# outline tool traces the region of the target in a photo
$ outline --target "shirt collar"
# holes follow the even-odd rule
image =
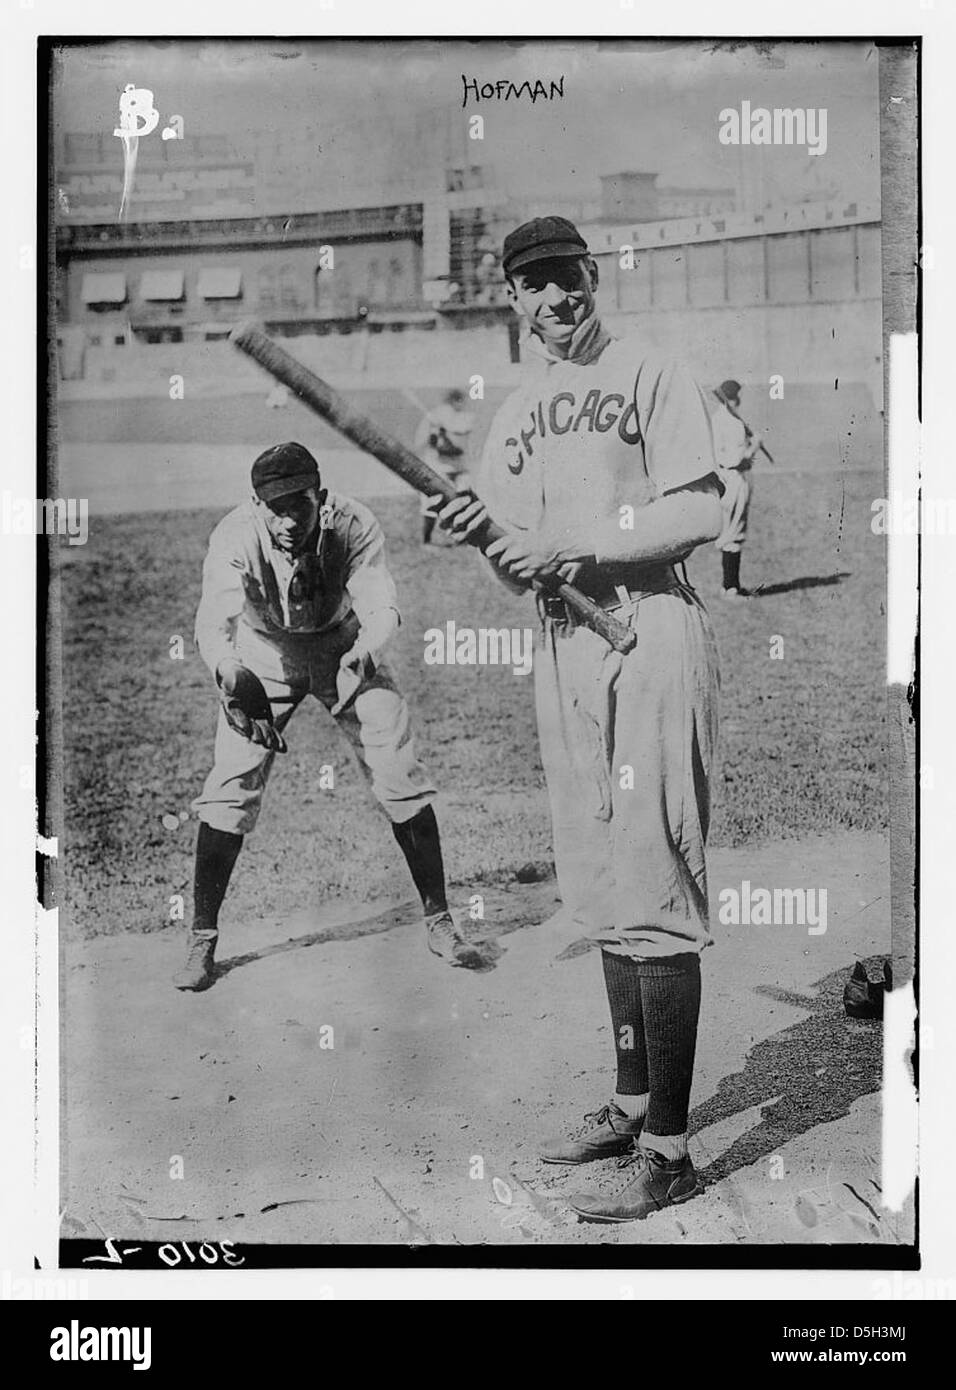
[[[529,328],[525,343],[530,351],[550,365],[563,362],[571,362],[577,365],[589,365],[598,359],[612,339],[611,334],[604,328],[595,309],[576,328],[570,340],[568,353],[564,356],[556,355],[547,343]]]

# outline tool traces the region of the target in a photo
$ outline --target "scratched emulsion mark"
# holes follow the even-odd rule
[[[123,141],[124,165],[124,181],[118,219],[123,224],[127,219],[133,188],[139,142],[139,138],[150,134],[158,123],[160,117],[153,104],[153,92],[148,89],[139,89],[129,82],[119,97],[120,125],[112,133]]]

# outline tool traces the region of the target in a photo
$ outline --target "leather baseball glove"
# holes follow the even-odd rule
[[[216,672],[222,706],[230,726],[247,739],[270,750],[283,753],[287,751],[286,743],[274,724],[270,704],[263,685],[255,673],[234,659],[220,662]]]

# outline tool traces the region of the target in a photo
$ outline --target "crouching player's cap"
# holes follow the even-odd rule
[[[574,224],[561,216],[546,216],[526,222],[507,235],[504,241],[502,251],[502,268],[506,276],[536,261],[561,257],[583,257],[589,254],[588,246]]]
[[[320,486],[320,474],[316,460],[304,446],[294,441],[276,445],[263,452],[254,462],[252,468],[252,486],[257,496],[262,500],[268,502],[282,496]]]

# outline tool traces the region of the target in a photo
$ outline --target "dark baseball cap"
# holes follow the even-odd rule
[[[739,401],[741,389],[741,384],[731,378],[721,383],[719,390],[722,396],[732,401]]]
[[[526,222],[507,235],[503,243],[502,258],[502,268],[506,276],[533,262],[560,257],[580,258],[589,254],[589,248],[574,224],[561,216],[546,216]]]
[[[252,468],[252,486],[258,497],[267,502],[288,494],[320,486],[320,475],[317,462],[308,450],[299,443],[289,442],[276,445],[265,451],[254,461]]]

